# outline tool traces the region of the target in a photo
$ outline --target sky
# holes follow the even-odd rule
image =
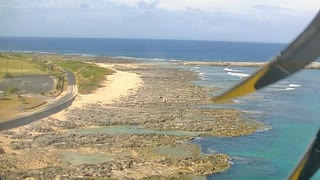
[[[319,10],[320,4],[320,0],[204,0],[0,0],[0,36],[55,37],[84,37],[107,38],[127,38],[160,39],[206,40],[227,41],[271,42],[290,43],[308,24]]]

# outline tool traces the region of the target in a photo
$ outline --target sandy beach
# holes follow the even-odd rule
[[[234,109],[197,108],[195,105],[211,104],[208,93],[214,91],[215,88],[206,89],[195,85],[191,82],[199,78],[196,73],[176,68],[169,64],[157,64],[123,60],[119,63],[113,59],[103,58],[87,58],[86,61],[92,61],[103,67],[112,69],[117,72],[108,76],[106,81],[102,83],[96,91],[87,95],[80,94],[69,108],[58,113],[25,126],[0,132],[0,175],[8,179],[24,179],[28,178],[43,179],[89,179],[102,177],[119,179],[130,178],[155,178],[166,179],[172,177],[186,177],[203,176],[227,170],[231,165],[231,159],[225,154],[201,154],[200,148],[191,142],[195,137],[208,136],[238,136],[250,134],[264,128],[263,124],[254,120],[244,118],[243,113]]]
[[[113,102],[115,100],[123,96],[127,96],[128,95],[136,92],[143,84],[143,82],[141,78],[137,74],[128,72],[120,71],[117,70],[112,67],[115,66],[111,64],[99,63],[94,63],[97,65],[106,68],[112,69],[116,71],[117,72],[112,75],[110,75],[106,77],[107,80],[101,84],[99,88],[94,92],[92,94],[78,95],[78,96],[75,102],[73,103],[72,108],[84,108],[86,105],[91,104],[109,104]]]

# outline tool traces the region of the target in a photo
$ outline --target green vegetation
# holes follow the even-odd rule
[[[62,87],[63,89],[64,79],[64,75],[56,75],[55,78],[57,80],[56,87],[55,86],[56,90],[63,90]]]
[[[22,75],[51,75],[55,76],[56,82],[56,86],[54,91],[49,93],[52,96],[58,96],[66,87],[66,83],[64,72],[61,68],[68,68],[76,74],[77,82],[79,93],[85,94],[94,91],[106,77],[106,75],[110,75],[115,72],[112,70],[100,67],[94,64],[86,63],[79,61],[73,60],[69,57],[54,55],[25,54],[7,53],[0,53],[0,78],[10,78]],[[5,95],[3,99],[0,99],[0,122],[16,116],[22,111],[31,109],[42,105],[46,103],[45,99],[34,97],[29,97],[21,96],[17,87],[12,85],[1,91],[5,91]]]
[[[11,73],[7,72],[5,73],[4,74],[4,78],[12,78],[13,77]]]
[[[17,93],[19,90],[18,88],[12,85],[9,85],[6,90],[6,93],[11,94]]]
[[[96,89],[99,85],[105,78],[106,75],[110,75],[114,73],[114,71],[112,70],[97,66],[94,64],[86,63],[79,61],[68,60],[58,61],[58,65],[61,67],[69,69],[75,73],[77,78],[78,91],[82,94],[86,94],[91,92]]]
[[[75,73],[77,78],[77,82],[79,93],[85,94],[91,92],[97,88],[101,82],[101,81],[105,80],[105,76],[113,74],[115,71],[97,66],[94,64],[86,63],[81,61],[73,60],[68,60],[73,58],[63,56],[55,55],[24,54],[12,53],[0,53],[0,78],[9,78],[21,75],[53,75],[57,78],[57,83],[55,89],[59,92],[63,90],[65,81],[63,81],[64,76],[62,74],[64,73],[61,68],[65,68],[69,69]]]
[[[52,64],[50,60],[46,59],[45,57],[28,55],[26,54],[4,53],[0,53],[0,78],[8,78],[21,75],[33,75],[52,74],[61,73],[60,69]]]

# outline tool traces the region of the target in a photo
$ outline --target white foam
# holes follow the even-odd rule
[[[182,62],[182,60],[170,59],[170,61],[175,62]]]
[[[246,110],[242,111],[243,113],[255,115],[262,115],[266,113],[263,111],[255,111],[249,110],[251,111],[244,111]]]
[[[205,76],[206,73],[202,72],[201,73],[200,71],[199,76]]]
[[[296,88],[288,87],[290,88],[286,88],[285,91],[290,91],[295,89]]]
[[[208,149],[207,147],[208,154],[217,154],[218,152],[218,151],[213,149],[209,147]]]
[[[235,99],[231,100],[236,104],[240,104],[240,101],[238,100],[233,100]]]
[[[295,84],[289,84],[290,89],[291,88],[294,88],[301,87],[301,85]]]
[[[207,73],[201,72],[199,73],[199,77],[201,80],[205,80],[206,74]]]
[[[33,54],[31,53],[42,54],[58,54],[56,52],[52,52],[40,51],[23,51],[15,50],[11,50],[11,52],[24,53]],[[3,52],[9,52],[7,51],[0,51]]]
[[[230,160],[228,160],[228,162],[231,166],[234,165],[234,162]]]
[[[268,131],[272,129],[272,126],[269,126],[267,125],[262,129],[256,131],[259,132]]]
[[[242,73],[228,72],[229,75],[233,76],[237,76],[241,78],[249,77],[251,75],[243,73]]]
[[[241,72],[241,71],[233,69],[226,67],[225,69],[224,67],[224,71],[231,72]]]
[[[200,137],[195,137],[194,140],[202,140],[204,138]]]
[[[151,60],[158,61],[165,61],[165,59],[159,58],[154,58]]]

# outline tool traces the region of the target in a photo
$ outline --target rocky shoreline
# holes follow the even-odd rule
[[[194,66],[227,66],[244,67],[261,67],[267,64],[269,62],[234,62],[216,61],[205,62],[193,61],[178,61],[174,63],[177,64],[187,65]],[[320,69],[320,63],[318,62],[312,62],[304,68],[308,69]]]
[[[122,63],[114,64],[116,70],[135,73],[139,75],[143,81],[143,86],[136,91],[132,91],[126,96],[121,97],[111,104],[107,104],[102,101],[94,104],[88,104],[82,108],[70,108],[64,111],[66,115],[66,120],[50,117],[38,121],[26,126],[0,132],[4,140],[0,143],[0,147],[3,151],[0,157],[0,175],[6,179],[23,179],[27,178],[44,179],[85,179],[108,178],[133,179],[138,178],[165,179],[173,177],[186,178],[196,176],[203,176],[227,170],[231,166],[230,159],[226,154],[203,155],[199,147],[191,143],[192,138],[199,136],[239,136],[253,133],[263,128],[263,124],[254,120],[246,119],[240,111],[232,109],[199,108],[195,105],[211,104],[208,93],[215,89],[207,89],[194,85],[192,82],[198,79],[198,75],[192,72],[173,67],[169,64],[158,64],[133,62],[127,63],[124,59]],[[89,61],[98,61],[106,63],[113,63],[114,59],[101,58],[97,59],[93,58]],[[182,131],[186,134],[176,133]]]

